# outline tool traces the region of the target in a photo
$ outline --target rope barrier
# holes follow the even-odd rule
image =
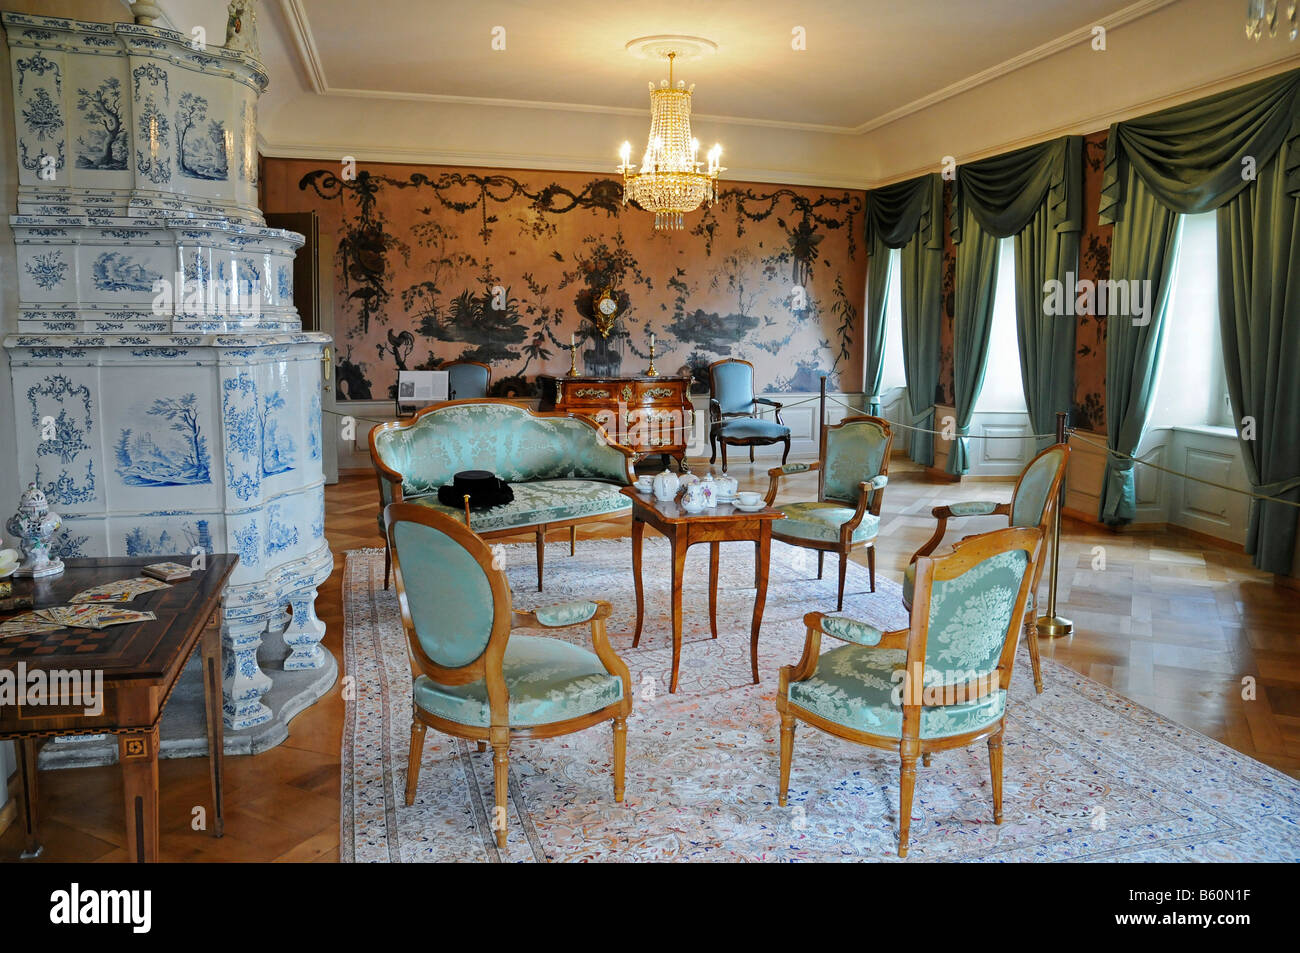
[[[1055,439],[1056,433],[1048,433],[1038,434],[1034,433],[1011,437],[982,434],[972,434],[962,435],[969,439],[988,439],[992,440],[1048,438]],[[918,427],[890,421],[891,428],[896,427],[917,432],[926,433],[943,436],[948,436],[944,431]],[[827,400],[838,404],[845,409],[855,411],[860,409],[847,404],[835,397],[827,395]]]
[[[1254,500],[1272,502],[1300,508],[1300,502],[1293,501],[1257,493],[1222,483],[1190,475],[1158,465],[1112,449],[1103,443],[1083,436],[1076,430],[1071,427],[1070,432],[1073,437],[1083,443],[1103,450],[1110,456],[1116,459],[1130,461],[1178,477],[1249,497]]]

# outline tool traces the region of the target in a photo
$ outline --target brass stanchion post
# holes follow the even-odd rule
[[[1061,484],[1054,514],[1052,537],[1052,563],[1049,581],[1049,594],[1047,614],[1039,617],[1035,623],[1039,638],[1056,638],[1071,635],[1073,628],[1072,621],[1061,617],[1057,613],[1057,595],[1059,568],[1059,558],[1062,511],[1065,500],[1065,478]],[[1068,442],[1066,430],[1067,414],[1059,411],[1056,416],[1056,432],[1057,442],[1063,444]]]

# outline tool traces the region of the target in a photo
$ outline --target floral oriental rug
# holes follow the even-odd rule
[[[631,669],[635,698],[629,723],[625,802],[612,800],[612,732],[604,726],[549,740],[511,743],[508,844],[499,850],[489,824],[493,802],[492,751],[428,730],[415,805],[404,806],[412,682],[396,593],[384,590],[382,550],[349,551],[344,577],[345,673],[355,679],[346,709],[343,745],[341,857],[346,861],[897,861],[898,754],[851,745],[802,724],[797,729],[788,808],[777,807],[779,722],[774,703],[778,667],[798,661],[804,640],[803,614],[835,607],[836,565],[832,556],[819,582],[811,553],[773,542],[771,576],[760,642],[760,685],[751,684],[748,635],[753,601],[751,543],[722,544],[717,641],[708,627],[708,547],[694,547],[687,556],[680,691],[670,695],[669,551],[665,539],[650,537],[645,550],[646,617],[640,648],[630,648],[635,611],[628,539],[582,541],[571,558],[567,542],[547,546],[546,592],[536,593],[533,543],[502,546],[518,609],[594,597],[612,602],[611,643]],[[986,747],[940,753],[918,771],[908,861],[1300,861],[1300,782],[1172,721],[1051,660],[1043,659],[1045,693],[1035,696],[1026,651],[1022,645],[1012,686],[1004,745],[1004,824],[994,826]],[[881,574],[871,595],[865,568],[849,564],[844,614],[889,629],[906,625],[899,584]],[[587,628],[558,631],[557,637],[589,646]]]

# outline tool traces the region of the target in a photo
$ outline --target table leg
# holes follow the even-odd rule
[[[33,738],[23,738],[16,741],[17,754],[19,758],[23,800],[23,812],[25,843],[24,849],[20,854],[21,859],[33,859],[39,857],[43,850],[43,845],[39,842],[38,823],[37,741]]]
[[[221,615],[219,611],[214,613],[201,638],[200,648],[203,672],[212,804],[213,815],[211,821],[213,837],[221,838],[224,832],[223,797],[224,721],[222,716]]]
[[[768,583],[771,530],[771,522],[763,519],[760,523],[759,539],[756,543],[756,591],[751,630],[751,664],[754,684],[759,683],[758,658],[758,642]]]
[[[158,729],[156,725],[152,728],[119,734],[118,739],[124,791],[128,859],[133,862],[156,862],[158,853]]]
[[[681,533],[677,531],[671,539],[673,568],[672,575],[671,606],[673,649],[671,680],[669,691],[674,694],[677,689],[682,640],[682,605],[684,566],[688,546]]]
[[[642,578],[642,548],[645,523],[634,515],[632,525],[632,567],[633,571],[636,606],[636,620],[632,647],[637,648],[641,636],[643,621],[644,600]]]
[[[712,638],[718,639],[716,615],[717,609],[717,589],[719,573],[719,554],[720,548],[718,542],[710,542],[710,549],[709,609]]]

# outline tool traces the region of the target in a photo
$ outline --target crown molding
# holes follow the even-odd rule
[[[1300,67],[1300,53],[1264,66],[1235,73],[1186,89],[1121,108],[1093,114],[1048,130],[1006,141],[959,156],[959,165],[1002,154],[1066,135],[1084,135],[1107,129],[1113,124],[1189,102]],[[924,174],[940,171],[937,165],[932,163],[900,173],[891,174],[866,187],[876,188],[911,179]]]
[[[1174,3],[1179,0],[1139,0],[1092,24],[1084,26],[879,116],[851,126],[694,113],[693,119],[724,124],[804,131],[856,137],[892,123],[1091,39],[1094,26],[1104,26],[1108,31],[1146,16]],[[334,87],[329,85],[302,0],[280,0],[291,37],[314,92],[321,95],[356,98],[590,113],[614,116],[645,116],[646,110],[641,108],[598,106],[587,104]]]
[[[619,177],[613,163],[606,157],[574,156],[540,156],[534,153],[514,153],[431,150],[418,148],[384,147],[373,148],[359,147],[355,141],[346,143],[294,143],[270,141],[259,134],[259,151],[264,157],[319,160],[328,163],[338,163],[344,155],[352,156],[357,162],[411,164],[535,171],[573,172],[605,175],[611,178]],[[802,170],[741,167],[729,168],[727,177],[722,181],[732,184],[747,182],[820,188],[862,190],[868,187],[866,180],[842,175],[810,173]]]
[[[852,133],[862,134],[878,129],[947,100],[1083,43],[1091,43],[1093,28],[1103,26],[1107,32],[1171,5],[1179,0],[1140,0],[1094,23],[1079,28],[1005,61],[863,123],[853,128]]]

